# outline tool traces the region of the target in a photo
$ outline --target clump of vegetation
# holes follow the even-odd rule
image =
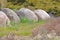
[[[52,13],[56,16],[60,16],[60,1],[58,0],[7,0],[7,3],[6,1],[5,3],[6,0],[4,0],[2,1],[4,5],[5,4],[6,5],[4,6],[12,9],[14,10],[15,8],[16,10],[26,6],[29,6],[33,9],[42,9],[48,12],[50,10],[54,12]],[[0,2],[1,2],[1,1],[0,1]]]

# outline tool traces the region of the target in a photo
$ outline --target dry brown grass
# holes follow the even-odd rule
[[[53,18],[53,19],[48,21],[43,25],[37,28],[34,28],[32,31],[32,35],[33,37],[39,34],[47,33],[51,33],[53,29],[57,35],[60,35],[60,17],[55,17],[57,18]],[[44,31],[44,32],[43,33],[43,31]]]

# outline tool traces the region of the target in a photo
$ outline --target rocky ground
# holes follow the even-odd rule
[[[45,23],[47,24],[42,25],[42,28],[41,26],[38,28],[33,29],[32,32],[32,36],[17,36],[12,33],[5,35],[7,36],[1,37],[0,36],[0,40],[60,40],[60,33],[59,35],[60,31],[59,28],[60,30],[59,26],[60,28],[60,17],[56,17],[58,18],[55,18],[51,20],[48,20],[50,21]]]

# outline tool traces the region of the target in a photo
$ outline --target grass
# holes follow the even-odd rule
[[[15,35],[22,36],[30,36],[31,34],[32,29],[36,27],[38,27],[42,24],[46,22],[42,20],[41,20],[38,22],[28,21],[24,19],[23,21],[23,18],[19,24],[17,24],[13,22],[11,22],[11,26],[4,27],[0,27],[0,36],[2,36],[6,35],[10,33],[14,33]]]

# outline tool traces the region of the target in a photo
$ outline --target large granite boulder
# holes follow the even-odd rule
[[[27,8],[21,8],[21,9],[17,11],[17,14],[20,18],[23,17],[30,20],[38,21],[38,19],[34,12]]]
[[[3,26],[10,25],[10,20],[9,19],[4,12],[0,11],[0,26]]]
[[[50,17],[47,12],[43,11],[45,10],[38,9],[33,11],[35,12],[36,16],[37,15],[39,20],[42,20],[40,19],[45,20],[50,18]]]
[[[12,10],[8,8],[2,8],[1,10],[7,15],[10,20],[16,22],[17,24],[20,20],[20,19],[16,13]]]

